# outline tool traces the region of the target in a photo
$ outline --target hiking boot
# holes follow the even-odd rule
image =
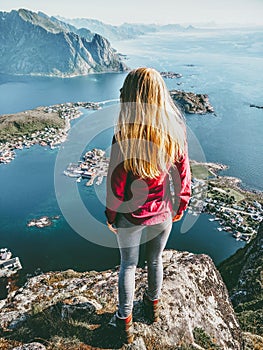
[[[111,320],[109,324],[110,325],[116,327],[118,329],[120,337],[124,342],[129,344],[133,342],[134,338],[133,331],[132,314],[131,314],[126,318],[120,318],[120,315],[119,317],[118,312],[116,312],[116,313]]]
[[[143,301],[145,317],[149,319],[152,323],[155,322],[157,322],[159,319],[159,308],[160,304],[158,299],[152,300],[151,301],[145,292],[143,296]]]

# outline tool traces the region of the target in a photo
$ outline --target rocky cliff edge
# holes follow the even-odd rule
[[[30,278],[23,287],[10,293],[5,300],[0,301],[0,338],[18,340],[22,343],[31,342],[41,339],[43,344],[39,349],[122,349],[126,348],[139,350],[148,349],[162,350],[169,349],[218,349],[237,350],[242,349],[242,334],[228,296],[227,290],[219,274],[212,261],[208,256],[168,250],[163,253],[164,265],[164,279],[160,322],[150,325],[144,317],[142,303],[142,296],[147,283],[147,269],[138,268],[136,274],[136,287],[134,309],[135,342],[131,345],[123,345],[118,338],[116,331],[107,325],[116,310],[117,298],[117,290],[118,268],[102,272],[92,272],[79,273],[72,270],[61,272],[50,272]],[[66,341],[70,346],[62,345]]]

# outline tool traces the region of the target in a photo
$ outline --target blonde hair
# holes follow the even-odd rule
[[[131,71],[127,76],[121,89],[120,99],[121,105],[117,126],[115,132],[115,136],[124,157],[124,169],[142,178],[158,178],[163,171],[167,172],[168,167],[176,161],[178,161],[184,151],[186,136],[184,118],[182,114],[174,103],[171,97],[162,77],[155,69],[149,68],[139,68]]]

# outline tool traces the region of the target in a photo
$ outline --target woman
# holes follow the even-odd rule
[[[125,339],[128,343],[133,341],[132,328],[132,312],[135,284],[135,272],[139,257],[139,248],[143,230],[146,229],[146,254],[148,277],[148,288],[143,297],[146,316],[153,322],[158,320],[158,309],[163,277],[162,254],[171,231],[172,223],[181,219],[189,201],[191,180],[186,138],[186,130],[183,116],[173,102],[161,76],[156,70],[149,68],[138,68],[130,72],[127,76],[122,87],[120,97],[121,106],[117,125],[113,139],[107,181],[106,215],[108,228],[117,235],[121,258],[118,287],[119,299],[118,311],[115,316],[117,325],[123,330]],[[169,172],[174,186],[174,200],[172,200],[170,189]]]

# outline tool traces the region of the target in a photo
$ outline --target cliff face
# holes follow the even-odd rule
[[[47,349],[115,349],[126,348],[121,343],[115,330],[109,327],[108,323],[116,309],[117,299],[117,283],[118,273],[117,269],[103,272],[94,272],[78,273],[71,270],[63,272],[52,272],[33,277],[19,290],[11,292],[6,300],[0,301],[0,338],[4,339],[8,334],[8,339],[19,340],[24,343],[38,339],[48,339]],[[211,259],[205,255],[196,255],[184,252],[164,251],[164,280],[160,322],[149,326],[143,314],[142,296],[146,286],[147,277],[145,269],[137,269],[134,314],[135,342],[128,349],[153,349],[157,350],[174,349],[220,349],[235,350],[242,349],[241,332],[231,305],[228,299],[228,294],[225,286]],[[65,347],[65,342],[71,343],[69,347]]]
[[[262,336],[263,334],[263,315],[262,311],[263,305],[263,272],[262,268],[263,264],[263,222],[259,228],[257,235],[251,242],[237,252],[231,257],[222,263],[219,268],[226,283],[235,309],[243,329],[247,330]]]
[[[107,40],[99,35],[91,35],[91,32],[87,30],[78,30],[53,18],[53,19],[43,14],[37,14],[33,12],[25,10],[7,12],[0,12],[0,73],[12,74],[68,76],[81,75],[87,74],[92,72],[111,71],[122,71],[127,68],[121,61],[119,56]]]

